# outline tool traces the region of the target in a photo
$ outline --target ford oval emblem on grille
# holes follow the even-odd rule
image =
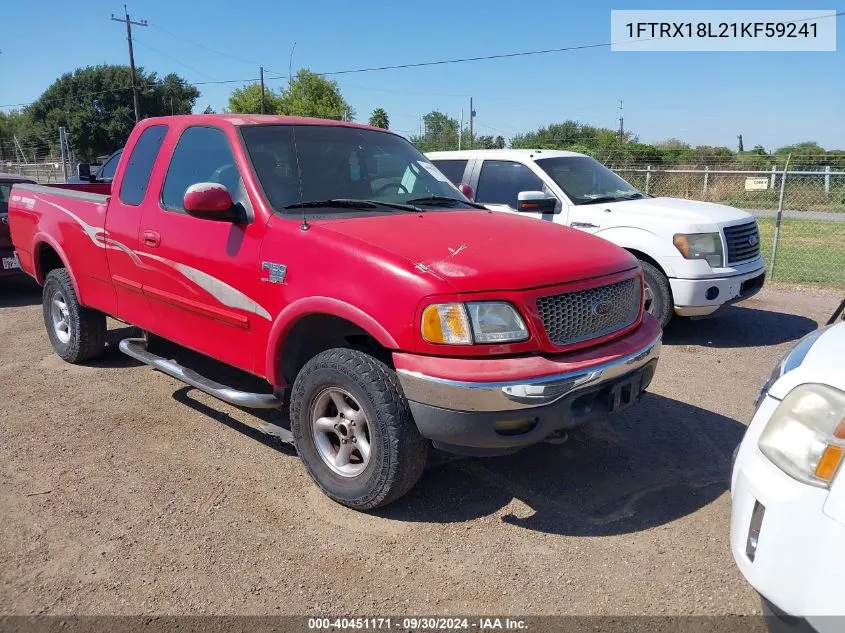
[[[592,311],[595,315],[600,316],[604,316],[610,313],[612,309],[612,303],[609,301],[599,301],[592,306]]]
[[[748,244],[751,246],[755,246],[758,244],[759,240],[757,235],[752,235],[748,237]]]

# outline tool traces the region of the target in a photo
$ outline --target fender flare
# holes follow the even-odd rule
[[[34,277],[39,285],[43,287],[45,280],[41,270],[41,265],[39,252],[41,244],[46,244],[52,248],[58,255],[64,266],[69,276],[75,293],[79,302],[85,304],[82,300],[78,283],[72,268],[69,264],[69,260],[60,244],[53,237],[46,233],[40,232],[35,234],[33,241],[32,253]]]
[[[648,230],[636,227],[612,227],[595,234],[627,250],[639,251],[654,260],[668,277],[675,277],[675,271],[666,261],[666,250],[668,246],[664,238],[659,237]]]
[[[374,318],[362,310],[341,300],[319,296],[299,299],[288,305],[279,313],[272,325],[265,355],[265,373],[267,381],[273,386],[280,386],[285,384],[280,356],[280,352],[292,329],[302,319],[313,314],[324,314],[344,319],[356,325],[372,336],[385,348],[395,349],[399,347],[392,335]]]

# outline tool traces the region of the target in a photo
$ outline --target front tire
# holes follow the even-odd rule
[[[43,315],[49,338],[56,353],[64,360],[71,363],[80,363],[99,356],[105,347],[107,326],[105,314],[80,305],[72,283],[66,269],[60,267],[49,272],[45,280],[42,297]]]
[[[671,288],[668,278],[655,265],[643,260],[639,260],[644,276],[644,303],[645,311],[655,317],[661,323],[661,328],[665,328],[673,316],[674,310]]]
[[[357,510],[367,510],[388,504],[407,493],[418,481],[426,464],[429,444],[419,433],[394,371],[382,362],[361,351],[339,348],[322,352],[307,362],[294,381],[290,409],[291,427],[296,447],[308,473],[325,494],[338,503]]]

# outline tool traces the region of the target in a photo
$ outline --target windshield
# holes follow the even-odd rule
[[[535,161],[566,194],[575,205],[646,197],[640,191],[594,159],[586,156],[571,156],[539,159]]]
[[[242,136],[263,191],[274,210],[281,213],[302,214],[302,206],[323,207],[333,212],[350,212],[350,204],[331,206],[330,200],[364,200],[386,204],[370,206],[379,211],[389,210],[388,204],[416,204],[419,199],[435,197],[449,198],[437,206],[471,208],[471,203],[415,148],[405,139],[390,133],[351,127],[323,125],[262,125],[242,127]],[[392,211],[415,210],[412,205],[405,209],[393,207]],[[326,205],[305,204],[326,200]],[[352,210],[359,212],[367,207],[359,205]]]

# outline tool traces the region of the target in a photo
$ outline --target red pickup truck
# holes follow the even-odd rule
[[[333,499],[355,509],[373,509],[405,494],[421,476],[430,447],[465,454],[503,454],[635,403],[653,376],[660,347],[661,327],[642,310],[642,274],[636,260],[624,250],[588,234],[482,208],[469,201],[406,139],[384,130],[339,121],[250,115],[190,115],[145,119],[132,132],[111,183],[63,186],[15,185],[10,196],[11,235],[23,269],[43,285],[44,324],[56,353],[73,364],[98,356],[105,346],[106,314],[267,380],[267,393],[247,393],[213,381],[150,351],[146,337],[122,340],[120,350],[225,401],[244,407],[290,407],[291,436],[312,479]]]

